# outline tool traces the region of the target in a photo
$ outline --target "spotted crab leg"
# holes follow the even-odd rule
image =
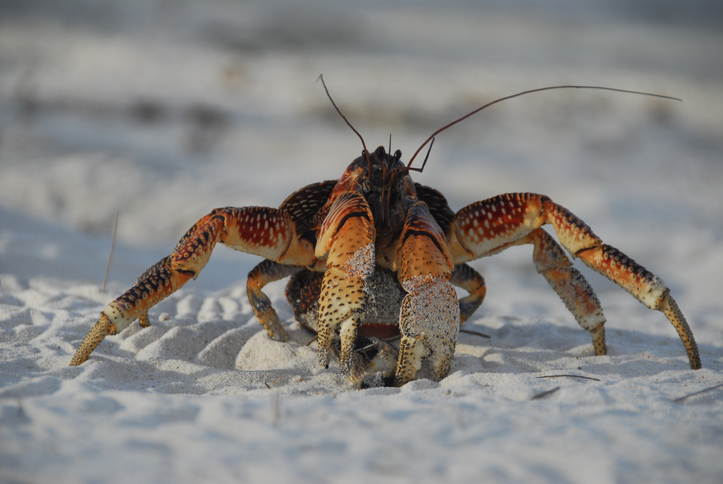
[[[229,207],[215,210],[194,224],[177,244],[172,254],[160,261],[143,274],[132,287],[102,311],[99,319],[79,347],[69,365],[76,366],[86,361],[91,353],[106,336],[117,334],[138,318],[143,326],[149,325],[147,313],[150,308],[180,288],[189,280],[198,276],[207,263],[215,246],[219,242],[234,249],[271,259],[284,264],[304,266],[314,264],[316,260],[313,254],[313,246],[307,241],[297,236],[294,223],[286,212],[276,209],[260,207],[233,208]]]
[[[595,354],[599,356],[607,354],[604,325],[606,321],[599,300],[589,284],[582,274],[574,268],[560,245],[546,232],[539,227],[518,240],[518,244],[528,243],[534,245],[533,258],[538,273],[542,274],[561,299],[581,327],[591,333]]]
[[[269,298],[261,289],[266,285],[297,273],[301,271],[304,267],[281,264],[267,259],[259,264],[248,274],[247,285],[247,294],[254,313],[266,330],[269,337],[274,340],[279,341],[286,341],[287,337],[286,333],[282,326]]]
[[[520,243],[534,243],[537,251],[549,253],[536,255],[536,264],[548,265],[554,270],[557,258],[539,234],[529,234],[546,223],[552,225],[562,246],[575,258],[580,258],[585,264],[622,287],[649,308],[663,312],[679,334],[687,353],[692,370],[701,368],[701,361],[697,346],[689,326],[667,287],[662,280],[613,247],[603,243],[582,220],[544,195],[528,193],[511,193],[474,203],[458,211],[449,230],[449,240],[455,264],[494,254]],[[551,284],[567,304],[575,298],[565,294],[566,287],[583,294],[593,294],[573,273],[568,272],[561,285],[556,285],[554,278]],[[603,346],[596,342],[596,352],[604,350]],[[594,314],[597,309],[591,308],[587,313]]]
[[[465,263],[456,265],[452,273],[450,282],[454,285],[468,291],[469,295],[459,299],[460,313],[460,324],[464,323],[477,310],[484,300],[486,293],[486,287],[484,279],[477,271]]]

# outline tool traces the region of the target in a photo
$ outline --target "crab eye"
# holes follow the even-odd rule
[[[393,155],[395,160],[397,160],[401,159],[402,153],[399,149],[395,151],[394,155]]]

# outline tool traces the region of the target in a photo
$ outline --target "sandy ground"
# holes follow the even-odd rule
[[[413,2],[215,2],[18,2],[0,6],[0,480],[4,482],[491,482],[723,482],[723,388],[687,396],[723,384],[723,304],[720,299],[723,267],[723,142],[723,14],[715,2],[451,2],[444,7]],[[688,319],[700,346],[704,369],[692,372],[677,334],[662,314],[647,309],[618,287],[580,266],[600,297],[607,316],[609,356],[594,357],[589,338],[534,269],[528,247],[516,248],[473,264],[487,279],[488,299],[464,328],[490,335],[461,334],[450,376],[437,383],[423,378],[399,388],[352,389],[335,366],[320,370],[311,337],[296,324],[279,282],[267,290],[292,338],[286,343],[270,342],[254,317],[245,294],[245,275],[260,260],[220,247],[201,276],[151,310],[151,328],[134,325],[103,342],[86,364],[72,369],[67,363],[102,309],[164,255],[196,220],[217,206],[275,205],[307,183],[336,178],[361,150],[360,142],[335,114],[316,79],[322,72],[338,104],[372,147],[390,142],[408,157],[437,128],[496,97],[551,84],[590,84],[656,92],[684,99],[680,102],[597,91],[556,91],[527,96],[495,106],[437,137],[427,168],[414,179],[443,191],[454,209],[510,190],[543,192],[581,217],[605,240],[664,278]],[[117,213],[118,240],[105,292],[102,286]]]

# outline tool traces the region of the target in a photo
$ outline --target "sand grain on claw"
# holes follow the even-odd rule
[[[447,279],[441,276],[434,277],[426,276],[415,276],[403,282],[402,285],[412,298],[410,299],[411,305],[406,309],[412,316],[405,328],[405,334],[407,329],[412,330],[419,336],[435,336],[440,337],[444,335],[445,339],[453,338],[456,342],[456,336],[459,330],[459,324],[460,312],[455,289]]]
[[[358,249],[343,265],[342,270],[350,277],[355,278],[366,279],[374,272],[375,262],[375,249],[374,244],[370,243]]]

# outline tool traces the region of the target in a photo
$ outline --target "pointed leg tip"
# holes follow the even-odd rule
[[[288,338],[287,334],[282,330],[282,331],[273,332],[269,332],[267,331],[269,338],[274,341],[281,342],[285,342],[289,339]]]
[[[150,322],[147,311],[139,316],[139,323],[142,328],[145,328],[150,327]]]
[[[78,349],[68,365],[72,367],[78,366],[82,364],[87,361],[90,355],[95,347],[100,341],[94,345],[86,344],[85,340]],[[86,336],[86,340],[88,339]]]
[[[72,359],[69,364],[70,367],[73,367],[78,366],[83,363],[87,360],[87,356],[83,357],[85,356],[78,355],[78,353],[76,353],[76,354]]]
[[[662,311],[675,328],[678,333],[687,353],[689,360],[691,369],[695,370],[703,368],[698,347],[690,327],[676,302],[667,291],[659,304],[659,310]]]
[[[86,336],[76,352],[69,365],[70,366],[78,366],[86,361],[95,348],[101,343],[106,336],[110,335],[117,334],[116,327],[109,320],[105,314],[101,313],[101,316]]]

